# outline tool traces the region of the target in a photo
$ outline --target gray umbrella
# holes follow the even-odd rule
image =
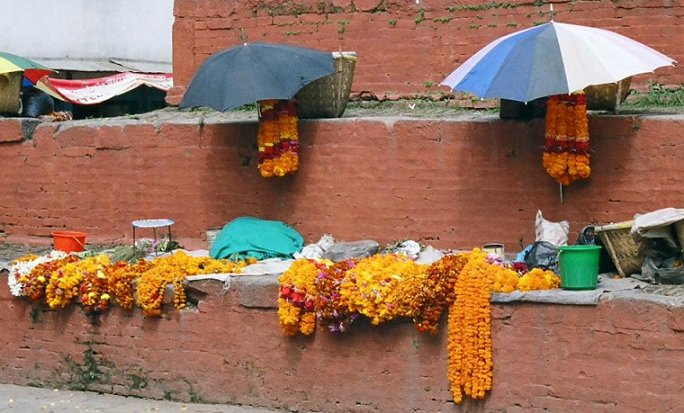
[[[207,107],[222,111],[226,111],[246,104],[269,99],[290,99],[304,86],[335,71],[332,53],[282,44],[254,43],[245,44],[214,53],[201,65],[191,81],[180,104],[180,108]]]

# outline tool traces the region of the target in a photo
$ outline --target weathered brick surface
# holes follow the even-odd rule
[[[683,166],[678,152],[683,115],[664,116],[590,116],[592,179],[576,183],[564,189],[564,203],[560,203],[558,185],[542,170],[540,148],[543,144],[543,119],[527,122],[502,121],[493,116],[471,121],[444,119],[355,118],[301,121],[301,168],[297,175],[281,179],[261,179],[256,168],[256,121],[198,124],[198,119],[171,120],[157,124],[111,122],[107,124],[74,122],[57,129],[51,123],[37,127],[32,141],[5,142],[0,147],[3,176],[0,186],[0,227],[8,241],[26,239],[49,244],[53,229],[86,231],[88,243],[131,242],[131,220],[167,217],[177,221],[171,232],[192,247],[205,247],[205,231],[244,215],[284,221],[294,226],[310,243],[329,232],[340,241],[371,239],[383,244],[406,238],[425,241],[439,248],[470,248],[489,242],[503,242],[511,253],[534,241],[534,216],[539,208],[549,220],[569,220],[572,241],[586,224],[630,220],[634,214],[681,205],[681,193],[678,189]],[[152,236],[151,231],[140,231],[137,236]]]
[[[0,144],[8,142],[18,142],[22,141],[23,137],[22,126],[22,121],[19,119],[9,119],[3,123],[0,127]]]
[[[203,1],[201,8],[196,0],[179,0],[175,2],[174,45],[174,81],[176,86],[166,98],[170,103],[177,104],[196,69],[211,53],[241,43],[240,28],[245,28],[250,41],[264,41],[313,47],[331,51],[354,50],[359,56],[352,89],[352,95],[375,96],[380,99],[394,99],[410,96],[439,97],[448,92],[446,87],[437,86],[448,74],[490,41],[508,33],[548,21],[549,3],[528,1],[498,2],[433,0],[429,1],[378,1],[374,0],[338,1],[303,0],[292,2],[252,0],[238,3],[215,0]],[[680,46],[684,41],[684,32],[680,28],[684,14],[684,5],[676,1],[576,1],[562,0],[553,2],[556,21],[586,25],[612,30],[640,41],[680,62],[684,60],[684,53]],[[641,75],[635,78],[631,87],[644,90],[649,80],[674,87],[684,83],[684,68],[680,67],[658,69],[655,74]]]
[[[117,308],[93,322],[78,309],[50,311],[9,295],[6,283],[0,283],[0,378],[5,383],[81,387],[91,390],[144,397],[245,404],[302,411],[349,412],[545,412],[680,412],[684,406],[680,383],[684,380],[684,342],[681,328],[673,328],[673,320],[682,320],[684,309],[635,300],[602,301],[598,306],[545,305],[517,303],[493,306],[494,388],[484,403],[467,401],[460,408],[452,403],[447,380],[446,332],[435,336],[419,333],[406,321],[373,327],[361,320],[347,334],[339,336],[320,330],[312,337],[285,337],[279,330],[273,290],[269,301],[262,297],[256,307],[244,307],[240,302],[254,302],[256,289],[272,290],[265,281],[256,285],[236,277],[227,291],[216,281],[197,282],[193,286],[205,293],[196,309],[174,310],[169,308],[160,319],[144,319],[139,311],[129,313]]]

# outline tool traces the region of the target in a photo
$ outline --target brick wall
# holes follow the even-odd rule
[[[360,319],[347,334],[339,336],[319,330],[311,337],[286,337],[280,333],[275,305],[277,285],[273,276],[246,276],[233,279],[226,293],[218,281],[192,281],[191,296],[200,298],[197,307],[180,311],[168,309],[160,319],[144,319],[139,311],[128,313],[117,307],[93,321],[76,308],[50,312],[25,300],[11,297],[5,282],[0,283],[0,380],[5,383],[81,389],[141,397],[215,403],[244,404],[274,408],[332,413],[439,412],[476,412],[512,413],[545,412],[566,413],[681,412],[684,408],[681,384],[684,379],[683,308],[630,299],[602,300],[597,307],[525,303],[495,304],[493,310],[494,387],[485,402],[466,401],[460,407],[453,404],[448,384],[445,321],[438,336],[420,333],[406,320],[373,327]]]
[[[422,240],[439,248],[470,248],[489,242],[503,242],[510,253],[534,241],[534,216],[539,208],[548,220],[569,220],[571,243],[585,225],[632,219],[633,215],[667,207],[681,207],[682,195],[679,183],[683,168],[677,149],[681,146],[680,132],[684,124],[684,115],[640,116],[590,116],[593,176],[565,188],[561,205],[558,184],[542,170],[540,148],[543,144],[543,118],[528,122],[504,121],[490,115],[475,119],[352,118],[300,122],[301,166],[297,175],[281,179],[261,179],[256,168],[256,121],[221,122],[193,117],[155,123],[131,120],[92,122],[44,123],[34,129],[32,140],[21,140],[28,132],[20,119],[0,120],[0,163],[3,169],[0,192],[0,230],[5,242],[50,242],[53,229],[86,231],[88,243],[131,242],[131,220],[147,218],[169,218],[177,221],[172,233],[189,247],[204,247],[205,231],[245,215],[284,221],[299,231],[307,242],[315,242],[326,232],[341,240],[374,239],[383,244],[406,238]],[[152,236],[148,229],[136,236]]]
[[[417,4],[414,0],[333,0],[266,1],[176,0],[174,13],[173,44],[174,79],[176,86],[167,96],[169,103],[177,104],[196,69],[213,52],[241,43],[240,29],[244,29],[250,41],[285,43],[333,51],[357,51],[358,58],[352,90],[354,97],[385,99],[412,97],[441,98],[449,89],[438,85],[447,75],[486,44],[503,35],[548,21],[549,3],[528,0],[506,2],[422,0]],[[624,1],[597,0],[585,1],[553,0],[555,20],[612,30],[646,44],[680,62],[684,61],[684,31],[680,29],[684,19],[684,5],[677,1],[632,0]],[[635,77],[632,88],[643,91],[650,80],[669,86],[678,86],[684,83],[684,68],[680,65],[673,68],[661,68],[654,73]]]

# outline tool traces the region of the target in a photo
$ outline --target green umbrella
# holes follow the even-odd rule
[[[54,71],[54,70],[32,61],[26,58],[5,52],[0,52],[0,74],[14,72],[23,71],[26,78],[35,84],[38,80]]]

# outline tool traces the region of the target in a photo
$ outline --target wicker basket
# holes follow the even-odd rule
[[[298,116],[303,119],[314,118],[331,118],[340,117],[344,112],[349,100],[356,61],[356,52],[335,52],[334,57],[335,73],[324,77],[313,82],[307,85],[299,91],[295,97],[298,107]]]
[[[631,83],[631,77],[627,77],[618,83],[605,84],[588,86],[584,91],[586,95],[587,109],[592,110],[615,110],[618,104],[618,85],[620,90],[620,95],[619,102],[623,102],[629,94]]]
[[[11,72],[0,74],[0,113],[9,114],[18,114],[20,109],[20,94],[21,88],[22,72]]]
[[[641,267],[644,259],[642,250],[640,245],[635,241],[630,232],[634,221],[626,221],[622,222],[595,227],[595,232],[599,237],[611,258],[620,276],[625,277],[635,273],[641,273]]]

